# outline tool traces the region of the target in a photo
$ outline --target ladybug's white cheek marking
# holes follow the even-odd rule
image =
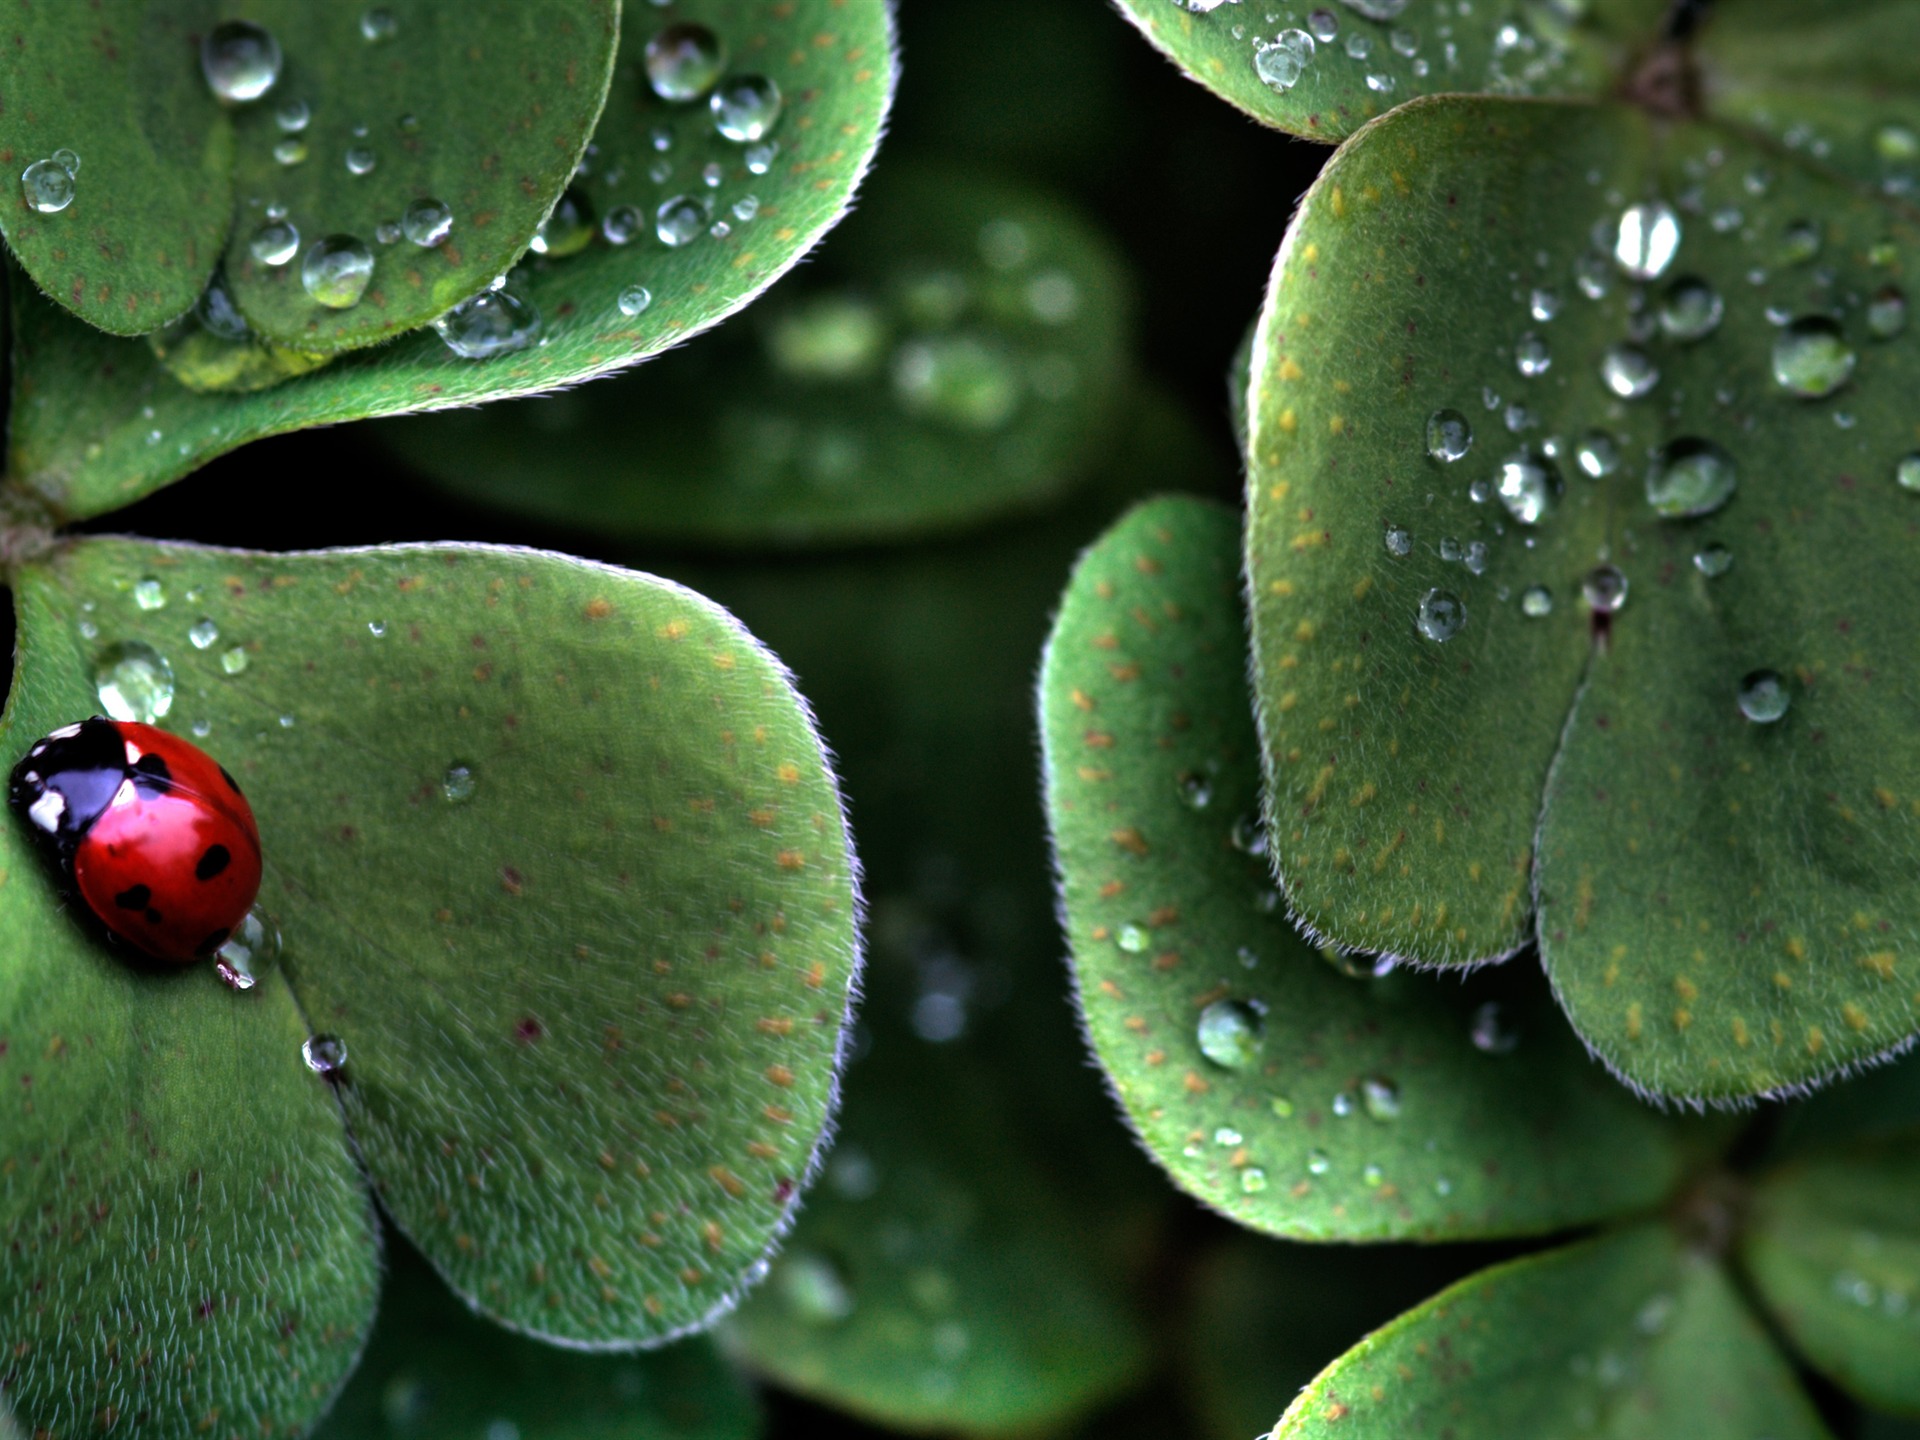
[[[135,764],[141,759],[144,752],[132,740],[124,741],[126,760],[129,765]]]
[[[139,798],[134,782],[130,778],[121,782],[109,803],[109,808],[119,808],[137,803]]]
[[[29,806],[28,813],[32,822],[40,828],[50,833],[55,832],[66,809],[65,797],[59,791],[47,790]]]
[[[79,734],[82,728],[82,724],[76,723],[62,727],[51,732],[45,737],[41,746],[35,748],[44,748],[45,742],[69,739]]]

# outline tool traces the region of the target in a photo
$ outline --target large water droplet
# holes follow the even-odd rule
[[[661,242],[671,248],[683,246],[698,238],[707,224],[710,208],[704,198],[685,195],[670,198],[659,206],[655,219],[655,231]]]
[[[1756,724],[1767,724],[1779,721],[1789,710],[1791,697],[1783,677],[1771,668],[1752,671],[1741,679],[1737,693],[1738,707],[1747,720]]]
[[[1696,277],[1683,277],[1673,282],[1666,292],[1659,313],[1660,326],[1668,336],[1683,343],[1697,341],[1712,333],[1721,323],[1724,313],[1724,303],[1718,291],[1708,283]]]
[[[347,309],[357,304],[368,288],[375,267],[375,257],[366,244],[354,236],[341,234],[327,237],[310,245],[302,261],[301,277],[303,289],[318,303],[331,309]]]
[[[644,68],[650,86],[658,97],[671,102],[695,101],[709,91],[720,77],[725,63],[725,48],[719,36],[706,26],[694,23],[678,23],[666,27],[649,39],[644,52]]]
[[[1732,457],[1718,446],[1704,440],[1685,438],[1667,444],[1646,473],[1645,490],[1648,502],[1658,515],[1670,519],[1702,516],[1718,510],[1732,498],[1737,484],[1737,471]]]
[[[1671,263],[1681,241],[1680,219],[1671,206],[1660,200],[1634,205],[1623,212],[1618,223],[1614,253],[1614,259],[1622,271],[1635,280],[1647,281],[1661,278]]]
[[[1254,1063],[1259,1055],[1264,1039],[1264,1018],[1259,1008],[1241,1001],[1220,1000],[1206,1006],[1198,1017],[1197,1038],[1200,1049],[1209,1061],[1228,1069],[1242,1069]]]
[[[215,953],[215,970],[221,980],[235,990],[244,991],[253,989],[269,974],[280,956],[280,932],[271,920],[256,907],[250,910],[230,937]]]
[[[1470,1025],[1470,1037],[1475,1049],[1487,1054],[1502,1055],[1512,1052],[1518,1044],[1518,1033],[1507,1021],[1500,1002],[1490,1001],[1479,1005],[1472,1014]]]
[[[164,584],[157,577],[147,576],[135,582],[131,588],[131,594],[137,608],[143,611],[154,611],[164,608],[168,602]]]
[[[169,662],[156,649],[142,642],[123,642],[108,647],[97,659],[93,673],[97,696],[104,712],[116,720],[153,724],[170,712],[175,693],[174,676]]]
[[[527,348],[539,337],[543,323],[541,313],[535,305],[504,289],[484,291],[459,304],[432,323],[448,349],[463,359],[481,360]]]
[[[652,304],[652,294],[644,285],[628,285],[620,291],[617,300],[618,308],[623,316],[630,318],[638,316]]]
[[[223,104],[238,105],[257,100],[271,89],[280,76],[283,60],[280,44],[268,30],[249,22],[232,20],[215,25],[201,41],[201,64],[203,75],[214,96]]]
[[[1543,375],[1551,368],[1551,354],[1546,342],[1539,336],[1530,332],[1521,336],[1515,346],[1515,366],[1524,377],[1533,378]]]
[[[21,180],[24,198],[31,209],[42,214],[58,213],[70,205],[76,193],[75,175],[55,158],[34,161],[23,170]]]
[[[1807,316],[1783,328],[1776,337],[1772,353],[1772,371],[1778,385],[1799,398],[1818,399],[1835,393],[1851,378],[1858,358],[1834,321],[1826,316]]]
[[[1693,557],[1693,563],[1697,571],[1706,578],[1713,579],[1723,576],[1731,569],[1733,562],[1733,553],[1726,545],[1715,542],[1702,547]]]
[[[1582,584],[1582,596],[1595,614],[1610,615],[1620,610],[1626,602],[1629,587],[1626,576],[1614,566],[1602,565],[1589,572]]]
[[[299,248],[300,236],[296,227],[289,222],[283,220],[266,223],[256,230],[249,242],[249,251],[255,260],[272,267],[283,266],[293,259]]]
[[[709,102],[715,128],[724,139],[743,144],[760,141],[773,130],[781,115],[783,102],[779,88],[771,79],[758,75],[737,75],[728,78],[715,89]]]
[[[330,1034],[313,1034],[302,1044],[302,1057],[311,1071],[325,1079],[332,1080],[340,1076],[347,1063],[347,1048],[343,1040]]]
[[[1624,399],[1639,399],[1651,392],[1659,382],[1660,374],[1657,366],[1645,352],[1632,345],[1616,344],[1603,353],[1600,372],[1603,382],[1612,393]]]
[[[1507,510],[1519,524],[1537,526],[1546,517],[1562,487],[1559,472],[1553,461],[1540,451],[1523,451],[1508,457],[1502,464],[1496,480],[1496,493]]]
[[[1276,93],[1285,93],[1297,83],[1314,56],[1315,41],[1313,36],[1300,29],[1282,30],[1271,42],[1256,45],[1253,62],[1257,77]]]
[[[963,429],[982,431],[1002,428],[1012,417],[1021,402],[1020,380],[1002,353],[972,336],[928,336],[906,342],[896,352],[892,367],[893,389],[900,402],[909,412]]]
[[[188,633],[190,642],[196,650],[206,650],[218,641],[220,633],[216,622],[209,617],[202,617],[191,626]]]
[[[1461,412],[1451,409],[1441,409],[1432,413],[1427,420],[1425,434],[1427,452],[1433,458],[1443,463],[1452,463],[1464,457],[1472,446],[1473,434],[1469,421]]]
[[[1420,602],[1416,615],[1416,628],[1423,637],[1436,642],[1446,642],[1465,627],[1467,617],[1465,606],[1459,597],[1447,591],[1435,588],[1428,591]]]
[[[405,238],[414,245],[424,248],[437,247],[449,237],[454,223],[454,217],[449,206],[436,198],[422,197],[411,203],[402,215],[401,230]]]
[[[1374,1076],[1365,1078],[1361,1082],[1362,1103],[1368,1115],[1375,1120],[1383,1122],[1397,1118],[1401,1110],[1401,1098],[1399,1088],[1392,1080]]]

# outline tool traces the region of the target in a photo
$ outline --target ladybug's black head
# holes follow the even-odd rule
[[[128,777],[126,745],[114,723],[100,716],[55,731],[36,743],[12,770],[8,800],[27,822],[37,839],[63,853],[70,853]]]

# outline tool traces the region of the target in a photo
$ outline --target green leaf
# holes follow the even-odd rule
[[[1680,1435],[1716,1440],[1765,1435],[1781,1440],[1823,1440],[1828,1434],[1781,1356],[1716,1261],[1688,1251],[1665,1229],[1649,1224],[1496,1267],[1444,1292],[1374,1335],[1330,1366],[1294,1403],[1273,1432],[1277,1440],[1325,1436],[1349,1440],[1503,1437],[1528,1434],[1594,1434],[1613,1440],[1666,1440]]]
[[[1340,943],[1450,965],[1502,957],[1537,933],[1558,996],[1589,1046],[1635,1086],[1669,1095],[1725,1099],[1808,1084],[1900,1047],[1920,1024],[1908,939],[1920,918],[1911,854],[1920,838],[1920,759],[1906,745],[1904,617],[1920,605],[1920,583],[1898,559],[1915,512],[1895,468],[1910,447],[1911,346],[1877,339],[1866,307],[1897,275],[1917,236],[1885,208],[1786,161],[1757,211],[1746,178],[1771,157],[1700,126],[1655,132],[1635,111],[1461,99],[1407,106],[1341,152],[1310,193],[1281,256],[1256,347],[1250,554],[1256,670],[1280,873],[1304,922]],[[1645,303],[1680,334],[1634,321],[1638,291],[1595,246],[1614,244],[1628,201],[1679,196],[1674,254]],[[1831,310],[1858,371],[1836,396],[1802,400],[1775,379],[1778,314],[1821,324]],[[1665,466],[1682,475],[1705,454],[1730,486],[1695,499],[1698,518],[1664,518],[1653,502]],[[1470,452],[1448,465],[1428,455],[1430,418],[1451,411],[1476,431]],[[1531,525],[1495,493],[1503,482],[1524,491],[1552,447],[1549,510]],[[1624,610],[1602,617],[1581,596],[1606,564],[1629,585]],[[1788,711],[1775,722],[1742,691],[1767,671]],[[1644,364],[1660,375],[1645,399],[1620,392]],[[1686,340],[1688,314],[1717,317],[1710,334]]]
[[[1920,1217],[1913,1198],[1920,1192],[1920,1129],[1897,1135],[1823,1149],[1765,1175],[1756,1186],[1740,1256],[1761,1298],[1798,1349],[1818,1368],[1869,1405],[1920,1417],[1920,1372],[1913,1360],[1920,1351]]]
[[[1523,1],[1518,7],[1490,6],[1456,15],[1445,0],[1346,0],[1342,7],[1291,3],[1280,9],[1236,0],[1117,0],[1121,13],[1188,76],[1257,120],[1305,138],[1336,142],[1407,99],[1435,93],[1485,92],[1541,96],[1588,96],[1607,91],[1627,54],[1657,38],[1668,0]]]
[[[1094,547],[1075,571],[1047,648],[1040,688],[1048,795],[1081,1010],[1097,1057],[1145,1145],[1181,1188],[1255,1230],[1307,1239],[1450,1238],[1545,1231],[1653,1204],[1668,1192],[1705,1136],[1641,1107],[1584,1056],[1536,979],[1497,972],[1466,985],[1400,972],[1370,980],[1327,963],[1290,927],[1259,852],[1257,740],[1247,707],[1236,522],[1230,513],[1187,499],[1145,504]]]
[[[1087,220],[1048,196],[958,168],[892,165],[877,176],[858,213],[810,270],[738,326],[615,383],[512,407],[425,417],[383,427],[384,438],[407,463],[455,493],[545,520],[611,533],[731,547],[880,540],[963,525],[1008,509],[1037,507],[1088,470],[1110,447],[1128,359],[1131,295],[1119,258]]]
[[[1771,1151],[1780,1155],[1795,1154],[1814,1146],[1920,1127],[1920,1052],[1911,1052],[1897,1061],[1849,1078],[1845,1083],[1826,1087],[1803,1102],[1790,1107],[1782,1119]]]
[[[533,551],[473,546],[400,547],[281,556],[88,537],[47,551],[17,574],[22,687],[37,698],[30,724],[45,728],[100,708],[95,668],[136,644],[171,666],[173,694],[164,723],[201,741],[248,789],[267,850],[261,904],[283,938],[282,968],[308,1024],[343,1041],[349,1056],[336,1094],[357,1152],[388,1212],[470,1305],[516,1329],[592,1347],[655,1344],[726,1309],[789,1218],[832,1108],[842,1022],[857,963],[852,860],[826,758],[780,665],[727,614],[689,592],[652,578]],[[247,1012],[204,968],[170,983],[124,976],[115,961],[95,959],[141,1005],[166,996],[210,1025]],[[20,933],[61,932],[68,954],[36,956],[34,975],[93,945],[56,912],[50,885],[21,873]],[[215,1087],[193,1113],[224,1136],[234,1103]],[[269,1052],[310,1091],[296,1038],[283,1034]],[[155,1286],[178,1284],[178,1260],[152,1270]]]
[[[641,53],[663,16],[641,5],[626,30],[606,115],[595,135],[592,173],[578,184],[589,214],[602,219],[623,204],[645,212],[635,239],[620,247],[598,238],[570,258],[532,257],[514,271],[506,290],[543,317],[538,343],[483,360],[460,359],[432,330],[417,332],[268,390],[246,395],[197,394],[169,375],[143,341],[117,341],[79,326],[24,285],[14,286],[16,366],[8,467],[15,482],[37,492],[58,519],[80,519],[125,505],[251,439],[365,417],[461,406],[544,390],[621,369],[679,343],[738,311],[788,270],[842,214],[876,147],[893,85],[892,23],[883,0],[800,0],[771,8],[754,0],[681,0],[673,19],[704,23],[728,41],[736,70],[754,69],[777,82],[785,100],[766,174],[753,173],[765,153],[718,137],[703,106],[669,107],[640,78]],[[731,231],[669,249],[654,236],[654,210],[682,190],[709,198]],[[620,300],[638,286],[651,298],[639,314],[624,314]],[[720,187],[707,187],[701,173],[710,163],[723,166]],[[752,220],[740,220],[732,207],[757,200]],[[425,254],[404,240],[383,255]],[[665,183],[648,179],[650,166],[670,165]],[[668,151],[656,152],[655,133],[668,135]]]
[[[603,1357],[572,1354],[509,1334],[467,1313],[414,1251],[400,1242],[389,1253],[390,1270],[371,1344],[352,1381],[317,1433],[316,1440],[365,1440],[402,1434],[413,1440],[464,1440],[506,1434],[529,1440],[748,1440],[763,1430],[751,1390],[705,1338],[692,1338],[645,1356]]]

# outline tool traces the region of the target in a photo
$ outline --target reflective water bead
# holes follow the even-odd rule
[[[1574,265],[1575,278],[1577,287],[1586,298],[1593,300],[1604,298],[1610,291],[1611,279],[1605,258],[1588,252],[1577,258]]]
[[[1128,953],[1144,953],[1150,942],[1149,932],[1140,925],[1129,923],[1119,927],[1115,936],[1115,942],[1120,949]]]
[[[244,992],[254,989],[272,970],[280,954],[280,933],[272,921],[256,907],[249,911],[229,938],[215,953],[215,971],[221,981],[233,989]]]
[[[1257,813],[1247,813],[1236,819],[1229,831],[1229,840],[1234,849],[1248,855],[1259,856],[1266,854],[1269,842],[1266,827]]]
[[[366,146],[355,146],[348,149],[344,158],[345,167],[350,175],[363,176],[373,171],[377,163],[377,156],[371,148]]]
[[[137,608],[143,611],[154,611],[164,608],[167,603],[167,597],[163,583],[155,577],[149,576],[136,581],[131,589],[131,594]]]
[[[237,676],[245,672],[251,662],[248,652],[243,646],[234,646],[222,653],[219,663],[223,673],[229,676]]]
[[[81,157],[72,149],[63,147],[52,152],[50,158],[76,180],[82,165]]]
[[[1902,163],[1920,159],[1920,135],[1907,126],[1896,122],[1884,125],[1875,132],[1874,147],[1879,157],[1893,163]]]
[[[1619,463],[1619,450],[1616,440],[1606,431],[1594,430],[1586,433],[1575,447],[1576,463],[1582,472],[1592,478],[1602,478],[1614,472]]]
[[[1406,10],[1409,0],[1341,0],[1347,7],[1372,20],[1384,22],[1396,19]]]
[[[645,47],[643,65],[649,85],[659,98],[672,102],[684,102],[696,100],[707,93],[720,77],[725,63],[725,48],[719,36],[706,26],[694,23],[678,23],[666,27],[652,37]]]
[[[1362,1102],[1367,1114],[1374,1120],[1383,1122],[1397,1118],[1401,1110],[1401,1098],[1398,1086],[1390,1079],[1374,1076],[1365,1078],[1361,1082]]]
[[[1731,456],[1715,444],[1701,439],[1681,438],[1666,445],[1649,468],[1644,488],[1649,505],[1664,519],[1691,518],[1713,513],[1731,500],[1737,485],[1737,469]]]
[[[1609,391],[1622,399],[1639,399],[1652,392],[1661,377],[1658,367],[1646,353],[1635,346],[1619,344],[1609,348],[1602,356],[1600,371],[1603,382]]]
[[[1855,369],[1858,357],[1843,336],[1837,323],[1826,316],[1807,316],[1783,328],[1776,337],[1772,352],[1772,371],[1777,384],[1799,398],[1816,399],[1833,394],[1846,384]]]
[[[347,1048],[343,1040],[329,1034],[313,1034],[302,1045],[302,1056],[309,1069],[323,1078],[331,1080],[339,1076],[347,1062]]]
[[[1724,314],[1724,303],[1719,293],[1704,280],[1689,276],[1675,280],[1666,292],[1659,313],[1660,327],[1669,337],[1682,342],[1696,341],[1712,333],[1720,324]]]
[[[619,293],[617,304],[621,313],[630,318],[637,316],[645,311],[653,301],[650,291],[644,286],[635,284],[625,287]]]
[[[1529,313],[1536,322],[1545,323],[1555,318],[1559,311],[1561,302],[1556,292],[1542,288],[1536,288],[1531,293],[1529,305]]]
[[[398,23],[392,11],[384,7],[374,7],[363,12],[359,20],[359,29],[363,38],[370,43],[378,43],[392,39],[397,33]]]
[[[1420,601],[1416,614],[1416,628],[1422,636],[1435,642],[1445,642],[1464,628],[1467,619],[1465,606],[1459,597],[1447,591],[1435,588],[1428,591]]]
[[[1809,221],[1798,221],[1789,225],[1782,233],[1778,254],[1779,261],[1784,264],[1799,264],[1808,262],[1817,256],[1821,248],[1821,231],[1816,223]]]
[[[188,633],[190,642],[196,650],[206,650],[219,640],[219,630],[216,622],[208,617],[202,617],[191,626]]]
[[[715,89],[708,102],[716,131],[727,140],[743,144],[759,141],[772,131],[781,116],[783,102],[781,93],[774,80],[758,75],[737,75],[728,78]]]
[[[629,243],[639,235],[644,223],[641,213],[634,207],[627,204],[611,209],[601,222],[601,234],[611,245],[622,246]]]
[[[779,149],[778,142],[769,140],[756,145],[749,146],[743,155],[749,172],[755,175],[765,175],[770,171]]]
[[[1498,1001],[1488,1001],[1477,1007],[1470,1020],[1470,1039],[1476,1049],[1486,1054],[1503,1055],[1515,1050],[1518,1042],[1518,1034],[1507,1021],[1502,1007]]]
[[[1384,542],[1387,553],[1397,558],[1403,558],[1412,552],[1412,537],[1409,531],[1404,528],[1396,526],[1389,526],[1384,533]]]
[[[1894,286],[1886,286],[1875,293],[1866,306],[1866,323],[1870,334],[1881,340],[1897,338],[1906,329],[1908,314],[1907,301],[1903,291]]]
[[[34,161],[22,171],[21,180],[23,195],[28,206],[37,213],[46,214],[59,213],[70,205],[76,193],[76,182],[73,173],[53,158]]]
[[[477,779],[472,767],[463,763],[455,763],[448,766],[443,774],[440,788],[443,798],[450,803],[463,803],[472,799],[477,787]]]
[[[253,102],[267,93],[279,79],[283,61],[282,50],[271,32],[247,21],[229,20],[214,26],[202,40],[200,57],[203,76],[216,99],[229,106]]]
[[[1496,494],[1511,516],[1522,525],[1536,526],[1545,519],[1562,487],[1558,468],[1542,452],[1530,450],[1515,453],[1503,461],[1495,483]]]
[[[1002,428],[1018,409],[1022,396],[1021,380],[1000,351],[969,335],[931,336],[906,342],[896,351],[892,366],[893,389],[897,398],[908,411],[964,429],[982,431]]]
[[[1551,614],[1554,604],[1551,592],[1546,586],[1534,585],[1522,592],[1519,603],[1522,613],[1530,618],[1543,618]]]
[[[99,657],[92,672],[97,696],[104,713],[116,720],[153,724],[170,712],[175,693],[174,676],[169,662],[153,647],[141,642],[123,642],[108,647]]]
[[[1306,1167],[1310,1173],[1317,1176],[1327,1174],[1331,1167],[1331,1161],[1324,1151],[1316,1148],[1309,1151],[1306,1160]]]
[[[671,198],[659,206],[655,218],[655,232],[662,243],[673,248],[683,246],[697,238],[706,225],[709,212],[703,199],[682,195]]]
[[[1348,35],[1343,48],[1348,57],[1355,60],[1365,60],[1371,53],[1372,43],[1369,37],[1356,31]]]
[[[1236,1128],[1229,1125],[1223,1125],[1216,1128],[1212,1135],[1213,1144],[1225,1148],[1237,1147],[1243,1143],[1245,1136]]]
[[[351,308],[359,302],[368,288],[375,266],[375,258],[366,244],[353,235],[338,234],[327,237],[310,245],[302,261],[301,281],[306,293],[321,305],[335,309]]]
[[[1264,1018],[1258,1009],[1244,1002],[1221,1000],[1208,1005],[1200,1013],[1197,1028],[1197,1041],[1202,1054],[1209,1060],[1225,1069],[1242,1069],[1254,1063],[1260,1054],[1264,1038]]]
[[[1470,449],[1473,441],[1473,434],[1470,424],[1464,415],[1453,409],[1441,409],[1432,413],[1426,422],[1425,439],[1428,455],[1443,463],[1452,463],[1464,457]]]
[[[311,107],[306,101],[299,99],[287,99],[276,108],[275,117],[277,127],[285,133],[296,134],[305,130],[311,122]]]
[[[274,145],[272,152],[274,159],[283,166],[290,167],[303,163],[308,157],[308,147],[305,141],[297,137],[290,136],[282,139]]]
[[[1178,777],[1176,783],[1178,793],[1183,803],[1195,810],[1205,809],[1211,800],[1213,792],[1212,784],[1206,776],[1195,772],[1186,772]]]
[[[817,1326],[835,1325],[851,1316],[856,1308],[851,1288],[839,1266],[826,1255],[797,1249],[782,1256],[775,1270],[774,1289],[786,1307],[805,1324]]]
[[[502,289],[489,289],[462,302],[432,322],[435,330],[451,352],[465,359],[480,360],[525,349],[538,338],[544,323],[538,307]]]
[[[1745,718],[1754,724],[1769,724],[1779,721],[1789,711],[1791,698],[1783,678],[1778,672],[1768,669],[1752,671],[1741,679],[1737,693],[1738,707]]]
[[[1315,38],[1299,28],[1282,30],[1272,41],[1256,46],[1253,63],[1256,74],[1262,82],[1277,93],[1285,93],[1297,83],[1314,56]]]
[[[1265,1191],[1268,1187],[1268,1179],[1265,1171],[1261,1167],[1248,1166],[1240,1172],[1240,1188],[1244,1194],[1257,1194]]]
[[[1670,265],[1681,241],[1681,222],[1673,208],[1662,200],[1633,205],[1622,213],[1618,223],[1613,255],[1618,267],[1632,279],[1646,281],[1659,279]]]
[[[287,264],[299,250],[300,236],[297,228],[285,220],[267,223],[256,230],[249,242],[249,252],[255,260],[272,267],[278,267]]]
[[[1701,575],[1709,579],[1719,578],[1729,572],[1733,563],[1733,552],[1725,545],[1715,542],[1702,547],[1693,557],[1693,564]]]
[[[1590,609],[1597,614],[1614,614],[1622,608],[1627,598],[1629,586],[1626,576],[1614,566],[1604,565],[1591,570],[1582,583],[1582,595]]]
[[[1385,1179],[1383,1168],[1376,1163],[1370,1163],[1363,1168],[1362,1173],[1363,1182],[1370,1187],[1377,1188],[1383,1184]]]
[[[454,218],[450,207],[436,198],[422,197],[411,203],[402,215],[400,226],[402,235],[414,245],[424,248],[436,247],[447,239],[453,228]]]
[[[1545,341],[1535,334],[1529,333],[1520,337],[1515,347],[1515,366],[1524,377],[1535,378],[1546,373],[1551,365],[1551,354]]]

